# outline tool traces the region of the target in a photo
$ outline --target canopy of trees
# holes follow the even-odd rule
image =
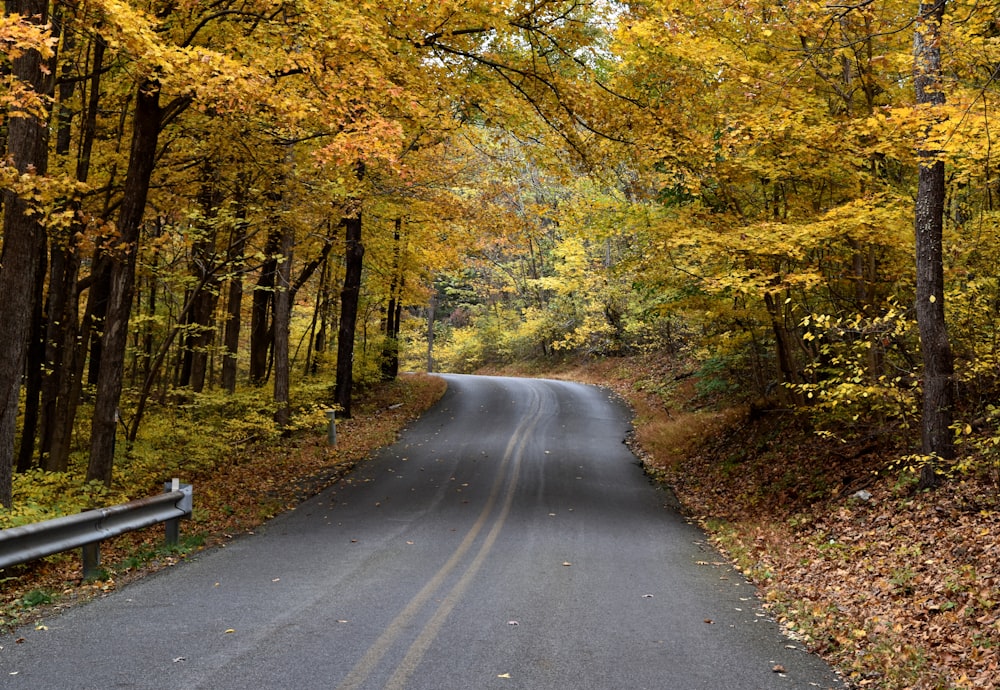
[[[293,423],[290,380],[312,377],[331,381],[329,401],[349,416],[353,384],[395,377],[401,366],[461,369],[518,358],[665,350],[697,362],[702,386],[809,409],[825,433],[888,436],[921,429],[922,443],[903,445],[928,486],[954,465],[956,437],[990,449],[1000,442],[995,417],[1000,311],[997,168],[991,158],[1000,30],[999,8],[965,0],[858,2],[523,0],[421,3],[318,0],[219,2],[8,0],[1,29],[2,251],[0,290],[5,326],[0,345],[0,504],[11,506],[14,472],[81,470],[89,481],[112,484],[115,455],[130,452],[148,407],[212,389],[259,388],[279,429]]]

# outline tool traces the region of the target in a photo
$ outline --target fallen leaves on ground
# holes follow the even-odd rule
[[[885,689],[996,688],[1000,681],[1000,521],[995,487],[971,478],[928,493],[916,492],[912,484],[893,474],[877,475],[872,471],[886,466],[888,459],[815,440],[793,420],[744,420],[709,444],[660,470],[690,513],[712,532],[714,541],[761,590],[765,607],[794,637],[835,663],[856,686]],[[865,500],[855,497],[862,484],[869,494]]]

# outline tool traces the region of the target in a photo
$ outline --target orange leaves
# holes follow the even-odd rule
[[[42,119],[46,117],[47,95],[40,92],[29,82],[15,76],[18,71],[10,69],[10,64],[33,50],[41,59],[37,74],[48,74],[47,60],[52,56],[56,41],[51,34],[51,27],[39,25],[36,21],[14,14],[0,17],[0,94],[0,127],[6,117],[15,118],[31,117]]]
[[[56,40],[52,36],[50,27],[40,25],[16,14],[7,14],[0,17],[0,45],[4,46],[0,54],[0,61],[7,62],[15,60],[31,50],[38,51],[42,58],[47,58],[51,57]]]

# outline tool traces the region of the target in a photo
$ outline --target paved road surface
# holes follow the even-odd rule
[[[135,688],[263,689],[560,690],[839,688],[835,675],[818,659],[802,651],[761,614],[752,590],[668,505],[668,497],[649,483],[624,443],[629,414],[602,389],[554,381],[448,376],[449,393],[394,445],[358,471],[351,479],[235,542],[45,621],[48,630],[22,629],[23,643],[0,636],[0,687],[37,690]]]

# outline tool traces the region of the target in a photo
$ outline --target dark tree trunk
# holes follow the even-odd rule
[[[785,324],[785,316],[782,308],[777,302],[772,293],[765,293],[764,300],[770,319],[775,339],[777,360],[782,384],[786,384],[781,387],[782,391],[781,395],[790,399],[795,404],[802,404],[802,394],[790,392],[786,385],[799,383],[792,345],[793,338]]]
[[[315,375],[318,371],[320,357],[327,351],[328,334],[331,308],[330,292],[331,272],[328,261],[324,262],[318,298],[318,317],[319,327],[314,341],[313,354],[309,367],[309,373]]]
[[[274,340],[273,344],[274,362],[274,382],[275,422],[281,428],[287,427],[290,422],[289,393],[290,385],[290,323],[292,294],[290,285],[292,254],[294,243],[294,234],[291,228],[286,225],[282,227],[280,248],[281,258],[277,269],[274,297],[273,322]]]
[[[43,386],[46,376],[46,325],[51,319],[46,312],[45,281],[47,269],[46,256],[49,245],[43,234],[39,239],[39,262],[34,289],[34,303],[32,308],[30,341],[27,354],[23,419],[21,441],[17,463],[17,471],[24,472],[33,467],[36,444],[40,427]],[[68,79],[60,85],[56,121],[56,155],[64,156],[69,152],[72,112],[68,103],[74,92],[74,80]],[[62,7],[55,3],[51,22],[53,39],[58,42],[62,33]],[[58,67],[59,53],[55,52],[49,59],[47,74],[54,74]],[[71,54],[75,39],[71,31],[64,36],[63,43],[64,50]],[[61,73],[67,77],[72,74],[74,66],[71,60],[65,60]],[[47,79],[47,95],[51,98],[55,96],[55,80]],[[63,242],[59,237],[53,237],[53,243]]]
[[[155,253],[152,258],[151,269],[148,281],[148,295],[145,308],[147,318],[143,328],[141,348],[143,357],[142,376],[144,380],[149,376],[152,369],[152,360],[154,353],[154,325],[158,304],[158,283],[156,275],[159,262],[159,253]]]
[[[249,378],[252,385],[261,385],[266,381],[268,357],[273,339],[273,331],[270,318],[278,264],[277,257],[281,240],[281,232],[275,224],[269,232],[265,249],[266,258],[261,268],[260,275],[253,293],[250,338],[250,365]]]
[[[79,303],[76,285],[80,263],[74,247],[63,247],[53,246],[51,254],[50,284],[47,305],[48,317],[46,327],[45,352],[45,373],[42,390],[40,454],[43,468],[49,471],[65,471],[69,454],[63,452],[63,446],[55,442],[56,433],[63,433],[59,415],[60,395],[64,381],[72,378],[74,371],[72,353],[76,347],[76,335],[78,331],[78,318],[76,313]]]
[[[341,298],[341,313],[338,334],[338,347],[336,371],[335,402],[340,408],[342,417],[351,417],[351,407],[353,380],[354,343],[363,268],[364,247],[362,241],[362,215],[359,203],[357,208],[343,220],[345,232],[345,275]]]
[[[45,280],[47,269],[45,257],[48,244],[44,233],[40,233],[38,250],[39,264],[36,272],[30,319],[29,343],[26,355],[26,363],[21,440],[17,461],[17,472],[26,472],[33,466],[39,422],[45,351],[45,316],[44,312],[45,292]]]
[[[427,310],[427,331],[426,338],[427,342],[426,363],[427,373],[433,373],[435,368],[433,352],[435,335],[434,328],[438,298],[435,290],[431,295]]]
[[[118,222],[118,248],[113,256],[111,287],[103,332],[99,379],[91,429],[91,451],[86,480],[97,480],[110,487],[112,478],[118,406],[122,385],[129,317],[132,301],[139,234],[154,165],[163,111],[159,103],[159,85],[147,80],[140,84],[137,92],[129,164]]]
[[[3,306],[5,328],[4,337],[0,339],[0,504],[10,507],[12,500],[12,476],[19,393],[28,343],[33,291],[41,260],[38,247],[43,245],[44,231],[28,200],[21,198],[9,189],[3,189],[3,248],[0,257],[0,302]],[[20,113],[7,120],[7,153],[20,174],[44,176],[47,170],[46,148],[47,118],[44,114]],[[14,60],[11,69],[13,77],[38,94],[45,94],[45,82],[42,57],[37,51],[30,50]],[[43,0],[7,0],[6,14],[18,14],[30,21],[42,25],[48,22],[48,3]]]
[[[85,350],[90,352],[87,369],[87,382],[91,385],[96,385],[99,379],[102,344],[101,335],[107,313],[111,282],[113,260],[100,246],[93,261],[90,276],[90,285],[84,319],[85,339]]]
[[[943,263],[943,224],[945,197],[945,169],[943,161],[935,160],[935,152],[922,147],[919,153],[921,158],[915,207],[916,274],[916,313],[920,335],[923,369],[922,449],[924,455],[947,460],[955,456],[952,430],[954,395],[954,365],[945,319]],[[940,27],[944,14],[945,0],[927,3],[921,1],[914,43],[916,102],[934,107],[945,103],[941,81],[942,66],[941,62]],[[923,466],[919,484],[921,488],[930,488],[940,482],[934,463]]]
[[[227,314],[224,333],[224,348],[221,379],[223,389],[232,394],[236,390],[238,367],[237,369],[242,314],[244,253],[246,243],[245,202],[241,195],[237,200],[237,220],[227,254],[227,262],[230,267],[230,272],[226,310]]]
[[[401,305],[400,300],[403,281],[401,259],[401,232],[402,220],[397,217],[394,227],[393,263],[389,289],[389,296],[385,314],[384,342],[382,354],[381,369],[381,376],[384,381],[392,381],[398,376],[399,366],[399,321],[401,314]]]
[[[192,296],[193,303],[187,319],[187,324],[191,330],[185,338],[181,385],[188,385],[196,392],[200,392],[204,389],[208,368],[208,355],[214,336],[214,321],[215,311],[218,301],[218,285],[216,280],[205,280],[205,275],[198,275],[199,282],[203,282],[204,286],[201,291]],[[211,271],[215,272],[211,267],[207,267]],[[199,274],[203,272],[200,268]]]
[[[314,307],[309,330],[307,344],[307,351],[305,361],[304,373],[307,377],[314,374],[316,370],[315,361],[313,357],[314,347],[317,336],[316,330],[320,317],[324,295],[323,296],[328,268],[328,261],[324,260],[321,266],[319,282],[314,303]]]
[[[80,287],[77,283],[81,261],[75,242],[58,249],[65,267],[60,269],[64,293],[62,310],[50,306],[50,314],[62,314],[57,328],[59,335],[49,333],[50,346],[55,349],[52,370],[54,377],[44,405],[46,420],[43,424],[42,451],[46,458],[46,469],[53,471],[67,470],[74,421],[80,398],[83,369],[90,330],[86,327],[81,331],[79,316]],[[81,121],[79,156],[77,163],[77,179],[85,183],[89,176],[92,147],[95,140],[105,42],[98,36],[94,41],[87,107]],[[84,229],[82,219],[75,217],[71,237],[82,235]],[[85,316],[85,325],[92,321]]]
[[[199,200],[206,223],[199,238],[193,245],[190,270],[203,288],[193,296],[194,300],[188,318],[189,331],[185,339],[184,356],[181,385],[190,385],[195,392],[200,392],[204,389],[208,368],[209,350],[215,338],[215,312],[218,302],[218,290],[220,282],[217,276],[215,254],[217,238],[215,219],[222,200],[218,192],[217,173],[211,162],[206,162]]]

